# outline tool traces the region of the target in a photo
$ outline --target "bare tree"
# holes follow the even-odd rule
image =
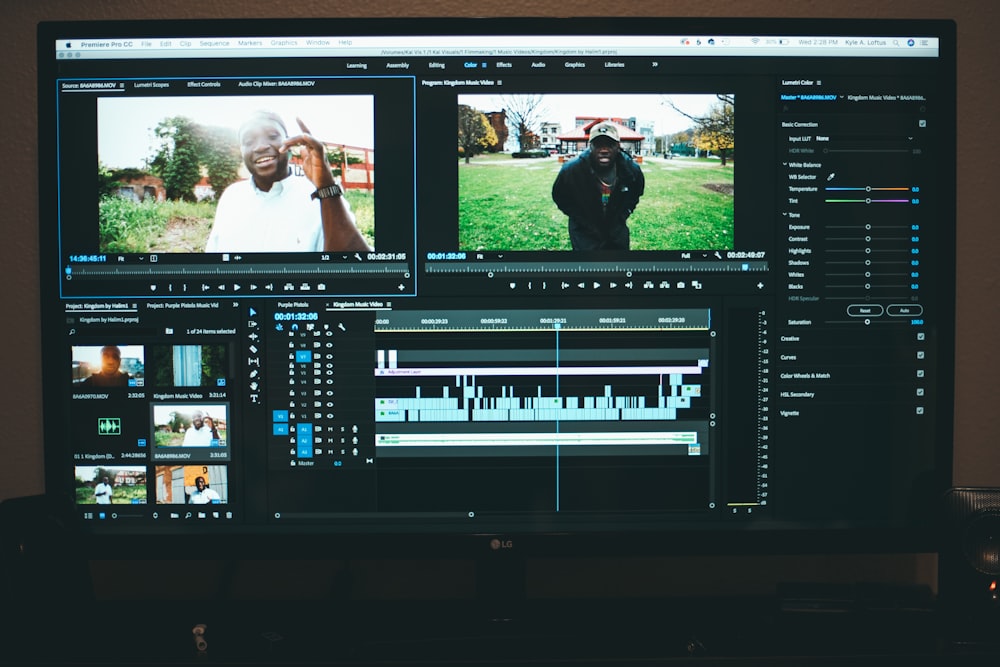
[[[544,98],[544,94],[520,94],[503,96],[503,101],[509,122],[513,127],[517,137],[519,150],[524,151],[536,147],[539,140],[537,131],[540,121],[547,111],[542,105]]]

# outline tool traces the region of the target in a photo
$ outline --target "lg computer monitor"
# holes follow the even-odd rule
[[[77,535],[117,555],[188,553],[190,544],[280,546],[283,553],[450,551],[525,544],[543,554],[587,547],[629,554],[695,549],[921,549],[930,546],[930,509],[951,478],[955,262],[955,27],[946,21],[595,19],[172,21],[43,23],[39,28],[39,172],[46,492],[72,498]]]

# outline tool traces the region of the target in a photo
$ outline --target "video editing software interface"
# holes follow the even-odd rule
[[[82,525],[96,534],[289,531],[461,533],[865,525],[894,528],[911,524],[909,500],[938,474],[941,434],[950,437],[954,266],[954,45],[925,25],[913,34],[884,34],[885,25],[867,24],[868,33],[681,34],[669,23],[602,23],[604,33],[496,33],[459,21],[417,26],[423,34],[379,34],[377,22],[351,34],[341,21],[324,34],[229,22],[209,36],[186,25],[43,24],[40,44],[41,224],[48,490],[73,493]]]

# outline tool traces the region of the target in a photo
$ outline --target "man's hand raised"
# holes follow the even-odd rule
[[[333,252],[370,250],[369,245],[356,226],[353,214],[344,198],[340,197],[326,197],[320,199],[320,203],[324,236],[324,251]],[[305,175],[317,189],[335,184],[332,172],[326,159],[325,146],[314,137],[300,118],[295,118],[302,132],[285,140],[280,148],[283,152],[295,147],[300,147],[299,155]]]
[[[294,147],[300,147],[298,154],[302,161],[302,167],[306,177],[310,180],[317,189],[331,185],[335,182],[327,160],[324,145],[315,138],[300,118],[295,118],[302,133],[286,139],[280,148],[280,152],[285,152]]]

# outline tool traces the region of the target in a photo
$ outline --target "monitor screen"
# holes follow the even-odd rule
[[[615,549],[740,548],[754,544],[920,550],[929,544],[928,509],[950,482],[953,411],[955,248],[955,27],[948,21],[402,20],[310,21],[41,23],[39,30],[41,295],[47,492],[73,497],[80,535],[111,547],[148,540],[182,551],[192,535],[225,543],[337,542],[340,546],[498,544],[517,538],[551,552],[583,540]]]

